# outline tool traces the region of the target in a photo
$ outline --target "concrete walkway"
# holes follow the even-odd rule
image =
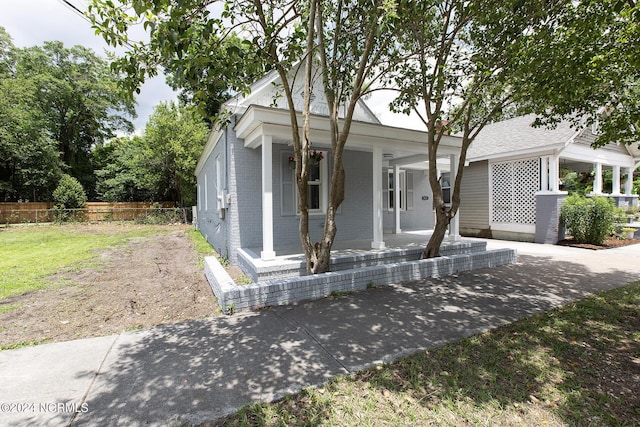
[[[44,345],[0,352],[0,425],[166,425],[197,423],[221,417],[250,402],[272,400],[307,386],[321,384],[336,375],[346,374],[383,361],[389,361],[422,349],[435,347],[583,297],[591,292],[608,289],[640,279],[640,245],[598,251],[534,244],[489,240],[489,248],[516,247],[520,259],[515,265],[369,290],[348,296],[271,309],[249,314],[169,325],[111,336]]]

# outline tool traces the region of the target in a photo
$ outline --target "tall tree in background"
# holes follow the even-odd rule
[[[67,49],[59,42],[45,42],[43,46],[20,49],[15,48],[5,30],[0,28],[0,99],[0,150],[3,154],[0,163],[0,197],[4,200],[28,199],[33,200],[49,200],[62,171],[75,177],[80,181],[90,198],[95,198],[95,182],[92,159],[92,149],[115,136],[118,131],[130,132],[134,129],[128,118],[135,116],[133,99],[123,91],[119,85],[120,78],[112,72],[107,62],[97,56],[89,49],[79,46]]]
[[[63,164],[57,151],[55,142],[47,132],[43,131],[46,124],[46,117],[42,110],[38,108],[39,100],[37,96],[38,89],[34,80],[17,75],[16,70],[20,50],[15,48],[8,33],[0,26],[0,201],[30,200],[35,201],[50,200],[53,191],[62,175]]]
[[[534,111],[542,116],[538,123],[551,126],[562,120],[570,120],[578,128],[597,123],[599,134],[595,142],[596,147],[609,143],[640,144],[640,2],[624,0],[583,0],[578,2],[570,2],[554,22],[546,28],[550,42],[536,48],[530,67],[544,71],[532,75],[530,79],[524,82],[529,93],[536,94]]]
[[[153,186],[158,189],[157,199],[162,200],[175,201],[181,206],[191,206],[196,204],[196,179],[194,172],[197,161],[204,147],[208,133],[208,128],[194,109],[171,102],[158,104],[154,110],[145,129],[143,140],[151,157],[147,159],[148,165],[147,169],[157,173],[157,182]]]
[[[161,200],[158,196],[159,171],[150,170],[150,163],[151,153],[142,137],[135,135],[131,137],[118,137],[103,145],[95,147],[93,151],[94,164],[96,168],[95,172],[97,181],[96,190],[99,199],[108,202],[119,202],[152,201]]]
[[[448,226],[457,213],[460,205],[460,189],[468,147],[484,126],[500,117],[504,110],[514,105],[525,105],[532,94],[526,92],[524,83],[535,73],[542,72],[529,65],[537,49],[544,49],[551,43],[546,29],[553,26],[554,20],[568,2],[551,0],[543,3],[512,0],[501,2],[471,2],[459,0],[407,0],[399,9],[403,30],[399,43],[403,51],[410,55],[404,65],[396,70],[395,84],[400,94],[393,104],[394,110],[407,112],[415,109],[428,131],[429,182],[432,189],[436,216],[436,225],[423,253],[423,258],[437,257]],[[455,182],[450,204],[445,204],[439,179],[437,163],[438,151],[443,135],[452,130],[456,131],[462,139],[456,175],[451,177]],[[546,79],[555,77],[545,73]]]
[[[135,116],[133,101],[118,86],[118,79],[111,71],[107,63],[88,49],[78,45],[68,49],[59,42],[45,42],[44,47],[33,47],[22,50],[18,57],[16,72],[17,77],[32,80],[37,90],[38,103],[37,108],[41,111],[45,121],[45,131],[57,144],[58,150],[69,174],[77,178],[83,186],[90,198],[95,197],[95,182],[91,160],[91,151],[92,147],[114,137],[117,131],[132,132],[133,128],[127,116]]]
[[[172,103],[162,103],[155,107],[142,136],[124,137],[116,138],[103,146],[94,148],[94,158],[98,167],[96,171],[98,195],[105,201],[151,201],[155,200],[172,201],[181,206],[193,206],[196,202],[196,179],[193,173],[197,161],[206,141],[208,128],[194,108]]]

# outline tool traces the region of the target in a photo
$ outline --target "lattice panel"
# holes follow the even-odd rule
[[[539,159],[531,159],[514,162],[514,187],[513,222],[520,224],[535,224],[536,220],[536,214],[535,216],[536,206],[535,194],[540,188],[540,172]]]
[[[511,163],[499,163],[492,165],[492,185],[491,189],[492,193],[492,222],[507,223],[512,222],[512,195],[513,173],[513,167]]]
[[[535,193],[539,190],[540,174],[539,159],[529,159],[516,161],[492,164],[491,171],[492,185],[491,189],[492,199],[492,222],[501,223],[524,224],[535,224]]]

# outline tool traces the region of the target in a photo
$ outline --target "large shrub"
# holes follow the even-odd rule
[[[601,245],[608,236],[611,235],[614,229],[615,213],[615,207],[612,200],[602,197],[594,197],[588,198],[575,194],[566,198],[561,208],[561,222],[578,243],[587,243]]]
[[[62,176],[62,177],[57,187],[53,193],[55,215],[58,220],[67,220],[70,216],[68,210],[84,208],[86,204],[87,200],[86,194],[80,182],[75,178],[66,174]]]

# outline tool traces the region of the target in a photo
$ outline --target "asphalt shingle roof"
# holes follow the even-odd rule
[[[468,158],[472,161],[477,158],[482,158],[494,155],[525,150],[557,145],[565,143],[576,133],[575,129],[571,128],[569,122],[561,122],[554,130],[543,127],[535,128],[531,126],[535,119],[535,115],[531,114],[487,125],[479,134],[470,147],[468,153]]]

